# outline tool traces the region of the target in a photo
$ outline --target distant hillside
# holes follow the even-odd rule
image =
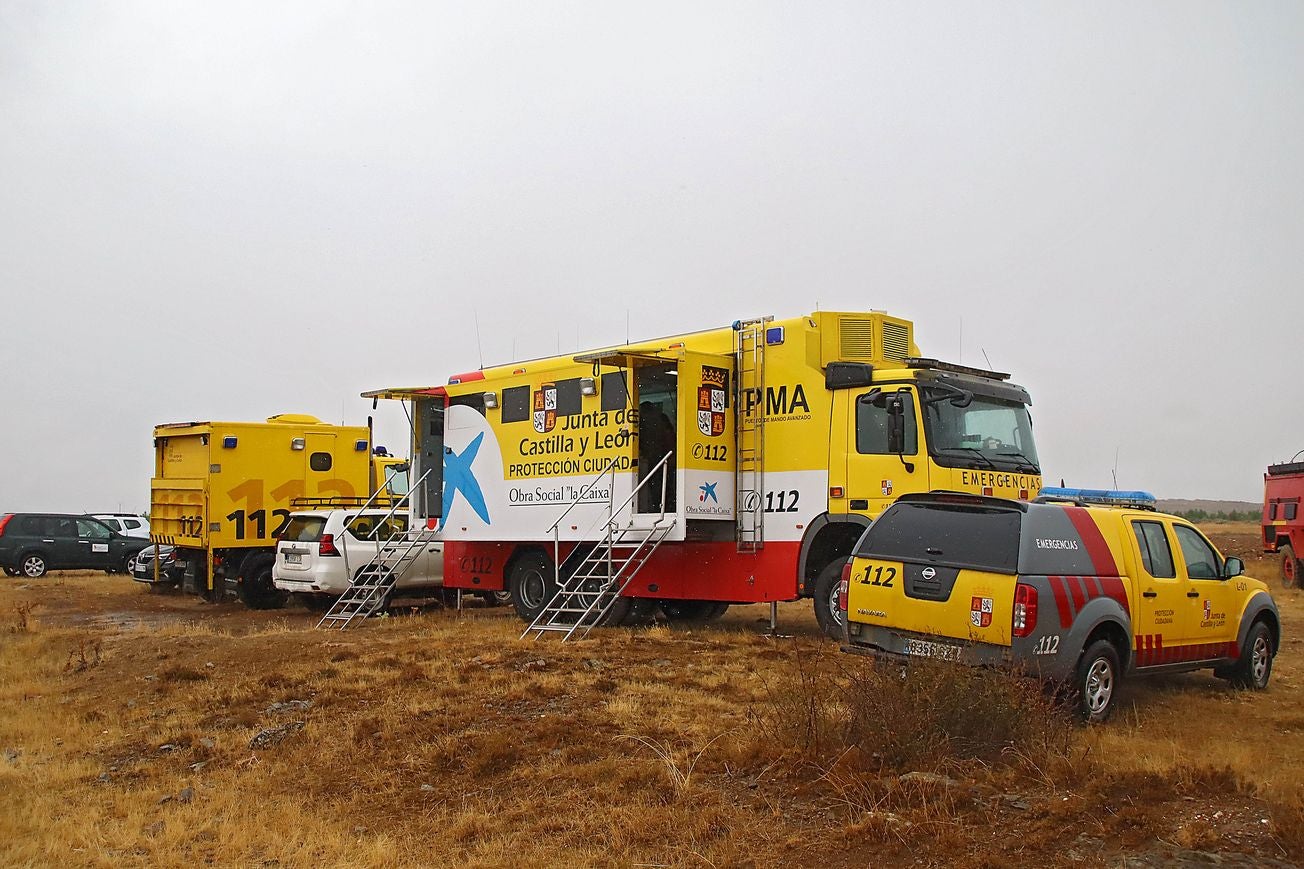
[[[1231,501],[1196,499],[1158,499],[1158,509],[1163,512],[1184,514],[1194,511],[1202,511],[1209,515],[1252,512],[1257,518],[1261,513],[1263,505],[1259,502]]]

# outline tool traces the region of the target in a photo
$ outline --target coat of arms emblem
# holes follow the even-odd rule
[[[533,392],[533,426],[537,433],[548,433],[555,427],[557,414],[557,390],[555,384],[543,384],[541,388]]]
[[[729,375],[727,369],[710,366],[702,366],[702,383],[698,390],[698,427],[702,435],[716,438],[725,432],[725,414],[727,406],[728,381]]]

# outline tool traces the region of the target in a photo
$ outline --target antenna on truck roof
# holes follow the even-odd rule
[[[479,361],[479,367],[482,371],[484,367],[483,358],[483,353],[481,341],[480,330],[478,320],[478,310],[473,308],[473,314],[475,326]]]

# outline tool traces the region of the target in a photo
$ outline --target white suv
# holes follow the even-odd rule
[[[408,528],[408,517],[404,514],[396,514],[387,518],[387,510],[329,509],[293,512],[278,541],[272,575],[275,587],[283,591],[315,596],[322,605],[348,590],[351,578],[375,556],[381,544],[392,537],[404,534]],[[443,583],[443,541],[430,541],[421,544],[414,560],[405,568],[396,585],[397,593],[440,587]],[[380,530],[373,535],[379,522]]]
[[[114,514],[91,514],[93,518],[98,520],[120,535],[128,537],[145,539],[149,539],[149,520],[134,514],[112,513]]]

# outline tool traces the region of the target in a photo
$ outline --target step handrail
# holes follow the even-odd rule
[[[669,450],[633,489],[619,507],[614,506],[614,474],[608,502],[607,513],[604,520],[607,529],[602,539],[609,540],[614,532],[615,526],[614,517],[632,502],[642,488],[653,478],[657,471],[661,470],[661,513],[654,524],[659,526],[664,520],[666,513],[665,494],[667,482],[668,461],[674,454],[674,450]],[[554,537],[554,583],[560,588],[562,563],[560,559],[560,537],[559,530],[561,518],[551,526]],[[619,457],[610,460],[607,468],[590,482],[588,489],[600,481]],[[579,501],[578,497],[562,515],[564,517]],[[599,523],[595,521],[589,528],[594,528]]]
[[[548,531],[557,532],[562,521],[573,508],[577,506],[599,481],[610,472],[621,457],[615,456],[609,460],[604,468],[589,483],[582,487],[579,493],[550,527]]]

